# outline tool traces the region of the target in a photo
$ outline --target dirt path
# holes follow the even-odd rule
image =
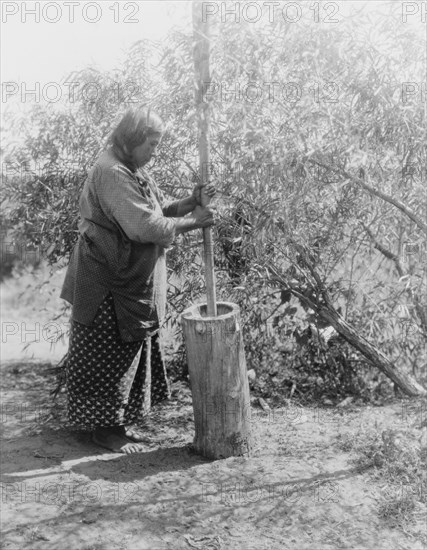
[[[9,363],[3,366],[2,424],[3,428],[2,491],[2,511],[3,549],[151,550],[162,549],[291,549],[295,550],[352,549],[416,550],[426,548],[425,507],[416,508],[411,526],[391,525],[378,512],[380,506],[394,501],[402,489],[402,483],[385,484],[379,480],[375,467],[362,468],[353,461],[352,443],[373,429],[421,430],[423,403],[398,402],[379,408],[362,407],[349,410],[304,408],[293,405],[267,413],[253,406],[253,426],[256,448],[253,458],[233,458],[212,462],[191,453],[193,430],[191,399],[188,389],[176,383],[173,388],[173,401],[154,411],[145,424],[147,435],[146,452],[132,456],[104,453],[91,443],[85,434],[68,430],[63,424],[65,405],[64,394],[53,407],[49,392],[54,382],[48,364],[39,362]]]

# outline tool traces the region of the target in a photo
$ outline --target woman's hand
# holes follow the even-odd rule
[[[215,224],[214,211],[208,207],[196,206],[193,211],[191,217],[181,219],[176,221],[176,233],[177,235],[188,232],[193,230],[211,226]]]
[[[216,191],[215,186],[212,184],[207,184],[207,185],[198,183],[194,188],[191,196],[196,206],[201,206],[202,194],[202,188],[204,192],[209,198],[211,198],[215,195]]]
[[[196,206],[193,212],[194,218],[198,227],[202,228],[211,226],[215,224],[214,211],[208,207]]]

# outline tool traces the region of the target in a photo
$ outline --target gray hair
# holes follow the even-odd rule
[[[110,136],[109,141],[118,157],[131,167],[132,164],[131,153],[135,147],[143,144],[147,138],[153,135],[161,135],[164,130],[164,126],[160,117],[148,107],[142,106],[128,109]]]

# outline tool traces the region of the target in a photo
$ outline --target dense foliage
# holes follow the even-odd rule
[[[267,26],[229,20],[214,25],[212,41],[212,82],[204,95],[211,105],[211,151],[214,177],[219,191],[219,220],[215,231],[218,298],[239,303],[242,312],[247,359],[257,376],[255,385],[261,392],[287,394],[297,381],[297,393],[314,396],[355,394],[364,396],[374,377],[362,357],[341,340],[338,354],[323,332],[329,328],[315,313],[325,304],[382,351],[395,364],[423,379],[427,328],[425,259],[426,219],[425,173],[426,167],[425,111],[419,95],[406,93],[404,83],[422,81],[422,47],[417,36],[394,14],[376,21],[361,13],[334,25],[309,22],[285,23],[280,16]],[[96,82],[94,98],[88,94],[62,106],[37,106],[22,121],[13,116],[8,123],[19,129],[25,141],[6,150],[5,162],[9,167],[6,180],[4,214],[16,237],[41,248],[52,263],[67,257],[77,237],[78,197],[87,171],[103,147],[113,124],[131,102],[146,103],[158,111],[169,125],[152,171],[161,187],[177,198],[188,193],[197,174],[197,136],[193,94],[192,36],[188,33],[172,32],[165,44],[135,43],[124,67],[108,75],[87,69],[68,78],[82,85]],[[183,237],[179,247],[169,253],[170,284],[170,321],[174,327],[182,308],[202,298],[204,285],[200,257],[200,235]]]

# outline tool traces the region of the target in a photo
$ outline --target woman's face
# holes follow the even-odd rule
[[[160,143],[161,135],[159,134],[153,134],[147,138],[144,143],[134,148],[132,152],[132,158],[135,164],[139,167],[141,167],[146,164],[155,156],[157,147]]]

